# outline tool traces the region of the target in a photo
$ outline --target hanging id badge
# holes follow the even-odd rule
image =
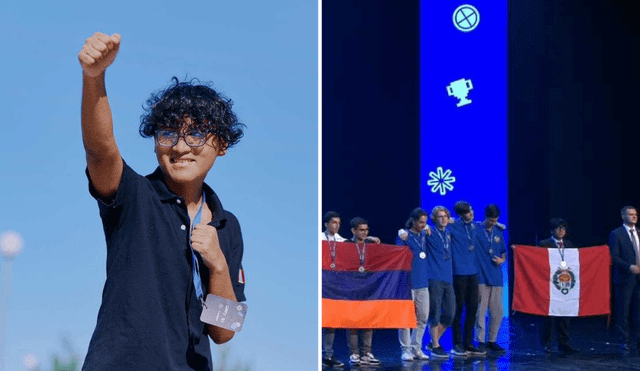
[[[196,295],[202,305],[202,312],[200,318],[202,322],[236,332],[241,331],[248,307],[246,304],[236,302],[232,300],[211,294],[207,294],[206,301],[203,298],[203,289],[199,267],[199,263],[194,250],[191,244],[191,234],[195,225],[199,224],[201,221],[203,206],[206,201],[204,191],[201,205],[194,219],[190,229],[189,244],[192,254],[194,286],[196,290]]]
[[[200,319],[202,322],[236,332],[236,333],[241,331],[248,307],[246,304],[240,303],[229,299],[214,295],[208,294],[204,303],[202,313]]]

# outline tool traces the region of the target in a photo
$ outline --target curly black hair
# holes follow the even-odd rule
[[[243,135],[244,124],[240,123],[232,109],[233,102],[211,88],[211,83],[201,83],[198,79],[194,78],[188,81],[180,81],[174,76],[173,83],[169,88],[152,94],[143,107],[145,112],[141,117],[141,122],[139,130],[141,136],[146,138],[154,136],[158,129],[181,130],[187,117],[193,121],[189,128],[213,134],[219,139],[219,144],[223,150],[231,147],[237,143]]]

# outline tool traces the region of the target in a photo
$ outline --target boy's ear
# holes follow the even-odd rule
[[[220,139],[218,139],[218,152],[217,156],[220,157],[224,156],[227,152],[228,147],[226,142]]]

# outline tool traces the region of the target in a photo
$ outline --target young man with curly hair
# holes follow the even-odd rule
[[[242,267],[243,243],[239,224],[234,215],[224,209],[216,194],[204,181],[217,158],[224,155],[243,135],[242,126],[231,109],[232,103],[208,86],[175,80],[173,86],[151,97],[147,102],[140,129],[142,137],[155,137],[155,152],[159,166],[155,172],[145,177],[132,170],[121,157],[114,137],[112,117],[105,87],[105,71],[115,59],[119,50],[121,38],[118,34],[108,35],[97,33],[87,39],[78,56],[83,72],[82,115],[82,134],[86,157],[90,193],[98,202],[107,244],[107,275],[97,322],[82,370],[213,370],[208,336],[217,344],[230,340],[235,332],[201,322],[203,300],[210,294],[236,301],[245,301]]]

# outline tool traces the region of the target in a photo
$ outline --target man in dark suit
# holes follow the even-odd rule
[[[559,350],[568,353],[575,353],[579,351],[569,344],[569,330],[571,317],[557,316],[548,316],[544,318],[542,326],[542,342],[545,352],[550,353],[551,349],[552,334],[555,328],[557,337]],[[551,238],[540,241],[539,245],[542,247],[557,249],[558,253],[564,258],[564,248],[575,248],[572,242],[566,239],[567,227],[567,223],[563,219],[557,218],[551,218],[550,225]]]
[[[630,350],[632,346],[640,348],[639,336],[640,332],[640,275],[640,255],[638,251],[640,244],[638,237],[638,232],[635,226],[638,220],[637,211],[633,206],[625,206],[621,211],[621,216],[624,224],[610,233],[609,244],[613,266],[613,274],[615,301],[616,326],[623,342],[623,350]],[[630,314],[632,319],[632,329],[629,328],[629,318]]]

